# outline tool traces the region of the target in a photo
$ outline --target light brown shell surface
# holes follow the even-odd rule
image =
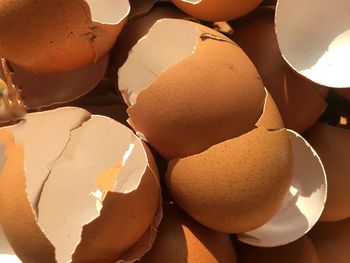
[[[267,222],[279,209],[291,183],[292,163],[291,145],[286,130],[270,132],[262,128],[258,128],[237,138],[220,143],[199,154],[182,159],[177,159],[170,162],[166,177],[166,182],[174,199],[185,211],[199,222],[206,226],[219,231],[231,233],[242,233],[256,228]]]

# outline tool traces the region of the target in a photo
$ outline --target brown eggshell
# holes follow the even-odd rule
[[[166,182],[172,195],[178,204],[192,217],[202,224],[218,231],[233,233],[242,233],[256,228],[267,222],[279,209],[288,191],[291,182],[292,168],[292,151],[287,131],[283,130],[270,132],[262,128],[258,128],[237,138],[220,143],[199,154],[182,159],[177,159],[170,162],[166,177]]]
[[[173,5],[167,4],[158,4],[153,7],[154,8],[147,6],[151,3],[146,4],[146,6],[140,5],[142,6],[137,5],[141,10],[138,9],[138,16],[130,19],[124,29],[116,44],[112,50],[111,53],[112,68],[113,70],[112,74],[114,78],[117,78],[118,69],[123,65],[127,58],[129,53],[134,45],[146,34],[154,23],[158,20],[164,18],[184,18],[189,16],[177,9]],[[148,2],[156,2],[154,1],[145,1]],[[140,2],[140,0],[134,0],[136,1]],[[117,86],[117,80],[116,83]]]
[[[350,129],[333,127],[325,123],[317,123],[307,132],[306,137],[310,143],[315,149],[321,158],[327,174],[328,182],[328,195],[324,211],[321,217],[321,221],[335,221],[344,219],[350,217],[350,208],[349,204],[350,200],[350,180],[349,176],[350,172],[349,156],[350,152]]]
[[[141,263],[161,263],[165,262],[174,263],[232,263],[236,263],[236,256],[234,247],[229,235],[208,229],[194,221],[173,204],[166,204],[164,208],[164,216],[161,224],[158,230],[158,237],[151,251],[142,258]]]
[[[280,111],[286,127],[299,132],[303,132],[312,126],[320,117],[327,107],[327,105],[321,96],[327,95],[328,88],[316,84],[304,78],[290,68],[284,60],[278,47],[274,25],[274,15],[273,10],[264,9],[260,9],[244,20],[236,27],[232,38],[247,54],[253,62],[257,69],[266,87],[274,99]]]
[[[5,138],[1,141],[7,154],[8,149],[7,144],[16,146],[10,131],[16,135],[16,140],[22,143],[19,153],[15,153],[6,159],[0,178],[1,199],[0,214],[1,223],[10,242],[21,259],[26,262],[68,262],[72,256],[73,262],[116,262],[126,252],[129,262],[139,258],[149,250],[155,238],[155,232],[159,222],[160,189],[155,162],[146,147],[129,129],[106,117],[91,115],[83,109],[68,107],[45,112],[28,114],[25,122],[0,130],[0,134]],[[98,195],[103,193],[95,178],[107,171],[117,178],[112,189],[105,192],[105,197]],[[116,174],[113,169],[116,161],[121,163],[120,171]],[[56,128],[56,138],[51,136]],[[34,246],[32,241],[33,235],[36,240]],[[128,248],[138,245],[129,252]],[[30,261],[36,259],[44,261]],[[14,181],[13,174],[17,175]]]
[[[81,68],[72,71],[60,73],[56,73],[38,74],[24,69],[16,65],[12,65],[13,70],[11,74],[14,83],[20,91],[21,96],[25,105],[27,110],[35,110],[57,106],[76,100],[95,88],[102,79],[106,71],[108,63],[108,56],[105,56],[95,63],[92,63]]]
[[[343,89],[335,89],[335,92],[344,98],[350,101],[350,87],[349,89],[347,88]]]
[[[263,110],[265,94],[260,78],[251,62],[240,48],[221,34],[193,22],[171,19],[163,19],[157,21],[150,32],[158,32],[160,37],[168,27],[174,27],[190,29],[195,31],[197,35],[188,36],[184,41],[188,42],[192,37],[197,43],[194,53],[187,56],[177,63],[167,68],[137,95],[137,102],[128,109],[131,125],[137,132],[142,134],[151,145],[160,153],[168,159],[187,156],[198,153],[221,141],[239,136],[253,129]],[[132,64],[124,64],[119,73],[119,88],[124,92],[124,96],[129,96],[128,81],[124,74],[128,70],[132,69]],[[172,54],[168,47],[162,54]],[[129,55],[127,63],[132,60]],[[149,41],[152,41],[152,37],[148,37]]]
[[[35,72],[60,72],[73,70],[96,61],[106,55],[113,45],[125,22],[130,9],[128,1],[107,1],[101,2],[94,0],[61,1],[57,0],[18,0],[14,1],[0,1],[0,30],[2,37],[0,44],[0,53],[15,64]]]
[[[348,219],[343,221],[328,223],[318,223],[311,231],[309,235],[315,247],[320,259],[320,263],[346,263],[350,262],[350,220]]]
[[[209,21],[221,21],[232,20],[240,17],[250,12],[258,6],[263,0],[171,0],[177,7],[194,17],[204,20]]]
[[[304,236],[296,241],[287,245],[271,248],[262,248],[250,246],[239,242],[236,243],[238,261],[241,263],[254,263],[256,262],[263,263],[319,263],[320,262],[316,251],[314,246],[311,241],[308,237]]]

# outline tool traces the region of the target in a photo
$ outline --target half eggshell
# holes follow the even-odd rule
[[[277,4],[275,17],[277,38],[280,49],[284,58],[290,66],[303,76],[319,84],[335,88],[343,88],[350,87],[350,74],[347,73],[350,66],[350,25],[349,20],[350,2],[346,0],[326,0],[321,3],[317,0],[299,1],[279,0]]]
[[[294,241],[301,237],[313,227],[319,219],[323,211],[327,195],[327,184],[326,175],[321,161],[315,150],[308,144],[306,140],[294,131],[288,130],[289,137],[292,145],[293,153],[293,172],[292,183],[289,189],[289,192],[285,198],[282,206],[269,222],[254,230],[244,233],[238,235],[238,239],[243,242],[254,246],[267,247],[271,247],[283,245]]]
[[[19,257],[26,262],[66,262],[70,261],[115,262],[119,260],[132,261],[138,259],[149,250],[155,238],[155,232],[160,220],[160,189],[155,163],[146,146],[126,127],[106,117],[93,115],[80,108],[67,107],[45,112],[28,114],[26,120],[15,125],[2,128],[0,132],[4,161],[0,178],[0,220],[4,231]]]
[[[129,106],[128,113],[131,125],[137,133],[150,143],[155,149],[168,159],[189,156],[200,152],[219,142],[239,136],[253,129],[263,110],[265,94],[261,80],[254,66],[241,49],[233,42],[221,34],[211,29],[189,21],[174,19],[161,19],[154,24],[147,35],[142,38],[134,47],[124,65],[120,68],[118,86],[126,102]]]
[[[70,71],[84,66],[98,60],[107,54],[114,44],[126,21],[130,8],[128,0],[81,0],[71,1],[49,0],[27,0],[23,1],[0,1],[0,30],[2,34],[2,40],[0,44],[0,53],[10,61],[17,65],[29,70],[42,73]]]
[[[350,201],[350,181],[349,177],[350,171],[349,157],[350,153],[350,130],[345,128],[340,128],[329,125],[325,123],[317,123],[307,132],[306,137],[310,143],[316,150],[322,160],[327,174],[328,182],[328,196],[324,211],[321,217],[321,221],[337,221],[348,218],[350,217],[350,209],[349,205]]]

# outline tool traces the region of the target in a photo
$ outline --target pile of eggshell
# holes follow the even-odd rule
[[[346,0],[302,1],[220,0],[0,0],[0,48],[1,62],[0,83],[0,262],[91,263],[139,262],[224,263],[277,262],[340,263],[350,262],[350,167],[348,159],[350,148],[350,88],[350,2]]]

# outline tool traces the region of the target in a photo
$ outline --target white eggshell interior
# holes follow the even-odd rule
[[[350,1],[346,0],[309,0],[301,1],[279,0],[276,9],[275,19],[277,38],[282,54],[286,61],[299,73],[313,81],[322,85],[337,88],[343,88],[350,87],[350,73],[349,75],[350,61]]]
[[[46,112],[41,112],[28,114],[26,119],[15,125],[1,128],[2,129],[10,129],[14,134],[16,143],[24,145],[24,164],[26,176],[26,189],[29,200],[32,205],[36,213],[37,204],[42,188],[43,183],[49,174],[51,165],[58,157],[61,153],[70,137],[70,131],[80,126],[82,122],[89,118],[90,114],[86,111],[82,109],[69,107],[59,109]]]
[[[140,39],[132,49],[127,60],[119,70],[118,75],[118,85],[126,103],[130,106],[136,103],[137,96],[142,90],[146,88],[164,71],[172,65],[174,65],[182,60],[186,57],[194,53],[201,33],[194,24],[187,21],[174,19],[160,19],[151,28],[147,35]]]
[[[88,3],[90,10],[91,16],[93,21],[98,23],[114,25],[119,23],[129,14],[130,10],[130,5],[128,0],[84,0]]]
[[[21,263],[22,261],[18,258],[10,245],[7,240],[1,226],[0,227],[0,262],[3,263]]]
[[[100,212],[99,199],[96,179],[102,172],[118,163],[123,166],[118,176],[116,173],[115,192],[127,193],[137,189],[148,163],[147,157],[141,142],[128,128],[115,121],[103,116],[92,116],[89,120],[73,131],[64,151],[54,163],[50,175],[45,183],[39,203],[38,223],[56,249],[56,258],[58,262],[68,262],[81,238],[82,227],[98,217]]]
[[[181,1],[186,3],[193,4],[197,4],[203,1],[201,0],[183,0]]]
[[[308,144],[306,140],[294,131],[288,130],[289,136],[292,143],[293,153],[293,173],[292,184],[281,208],[273,218],[264,225],[252,231],[238,235],[239,240],[245,243],[256,246],[265,247],[273,247],[283,245],[294,241],[306,234],[315,224],[318,220],[323,210],[326,201],[327,191],[327,184],[325,172],[321,161],[314,149]]]

